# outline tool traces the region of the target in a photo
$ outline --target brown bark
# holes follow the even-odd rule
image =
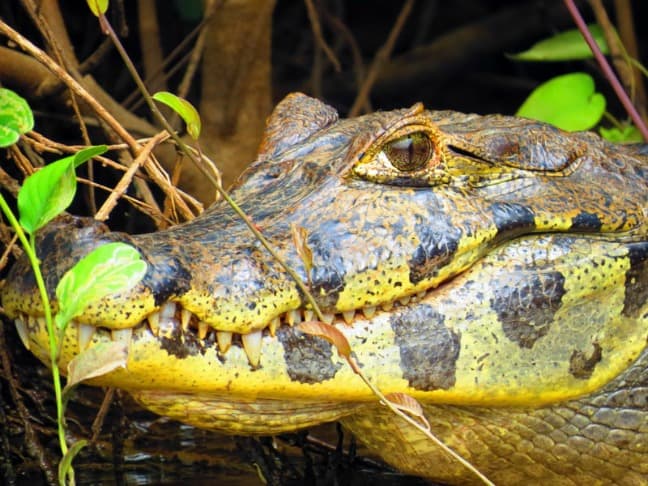
[[[226,2],[218,9],[209,26],[203,62],[201,115],[203,122],[203,135],[200,140],[206,153],[211,156],[223,173],[223,184],[226,188],[255,156],[265,124],[265,118],[272,108],[270,55],[272,14],[275,0],[237,0]]]

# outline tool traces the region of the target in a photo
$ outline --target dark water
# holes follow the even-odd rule
[[[194,428],[153,414],[140,408],[124,393],[116,392],[100,425],[96,441],[81,451],[73,462],[78,485],[211,485],[234,486],[257,485],[284,485],[415,486],[428,484],[420,479],[399,474],[377,461],[371,460],[340,427],[330,424],[310,431],[277,438],[257,438],[233,437]],[[13,324],[0,328],[0,477],[2,484],[36,486],[48,483],[37,453],[42,452],[55,476],[59,457],[55,420],[55,408],[49,370],[24,349],[17,336]],[[93,436],[93,425],[105,395],[104,389],[80,386],[66,410],[70,443]],[[26,433],[25,418],[34,432],[33,437]]]

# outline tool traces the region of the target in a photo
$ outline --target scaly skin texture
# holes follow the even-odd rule
[[[347,338],[364,372],[384,393],[405,392],[424,403],[434,432],[499,484],[643,484],[648,482],[648,315],[647,157],[640,147],[615,147],[590,134],[568,134],[541,124],[515,118],[426,111],[420,106],[340,121],[333,109],[302,95],[290,95],[272,113],[258,159],[239,181],[231,194],[310,289],[320,307]],[[64,272],[91,249],[112,240],[134,244],[148,264],[148,274],[136,289],[93,304],[65,333],[61,356],[62,367],[82,351],[113,339],[124,339],[129,345],[128,366],[93,380],[92,384],[122,387],[150,410],[199,426],[240,434],[272,434],[339,418],[387,461],[404,470],[450,483],[469,484],[475,478],[384,408],[325,340],[305,335],[288,324],[311,317],[306,300],[292,280],[251,235],[229,207],[219,203],[195,220],[163,232],[137,236],[109,232],[102,224],[66,216],[46,227],[37,238],[50,295]],[[16,320],[25,343],[43,362],[48,360],[47,339],[33,278],[25,260],[16,263],[1,294],[5,312]]]

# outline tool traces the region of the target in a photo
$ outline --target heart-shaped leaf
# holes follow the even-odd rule
[[[602,94],[595,92],[594,81],[590,75],[583,73],[572,73],[556,77],[544,83],[533,91],[517,112],[517,116],[529,118],[552,124],[564,130],[573,131],[590,129],[599,122],[605,110],[606,100]]]

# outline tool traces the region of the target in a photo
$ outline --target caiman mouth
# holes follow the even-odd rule
[[[242,347],[252,367],[258,367],[262,352],[263,337],[269,335],[274,338],[280,326],[294,326],[304,322],[319,320],[314,311],[310,309],[296,309],[282,313],[274,318],[261,329],[247,334],[217,330],[178,303],[171,301],[162,305],[159,311],[154,312],[134,326],[121,329],[112,329],[73,321],[69,324],[75,327],[78,341],[78,353],[85,351],[95,336],[102,341],[109,339],[129,344],[134,332],[146,328],[153,336],[175,340],[179,343],[187,344],[194,341],[200,347],[217,346],[221,356],[226,359],[227,353],[232,346]],[[322,312],[323,321],[327,324],[352,326],[360,313],[368,321],[381,312],[389,312],[396,308],[422,301],[431,290],[421,291],[413,295],[404,296],[393,302],[384,303],[379,306],[365,306],[361,308],[338,313]],[[14,320],[18,334],[26,348],[30,349],[30,331],[36,328],[45,329],[45,318],[29,315],[21,311],[18,317]]]

